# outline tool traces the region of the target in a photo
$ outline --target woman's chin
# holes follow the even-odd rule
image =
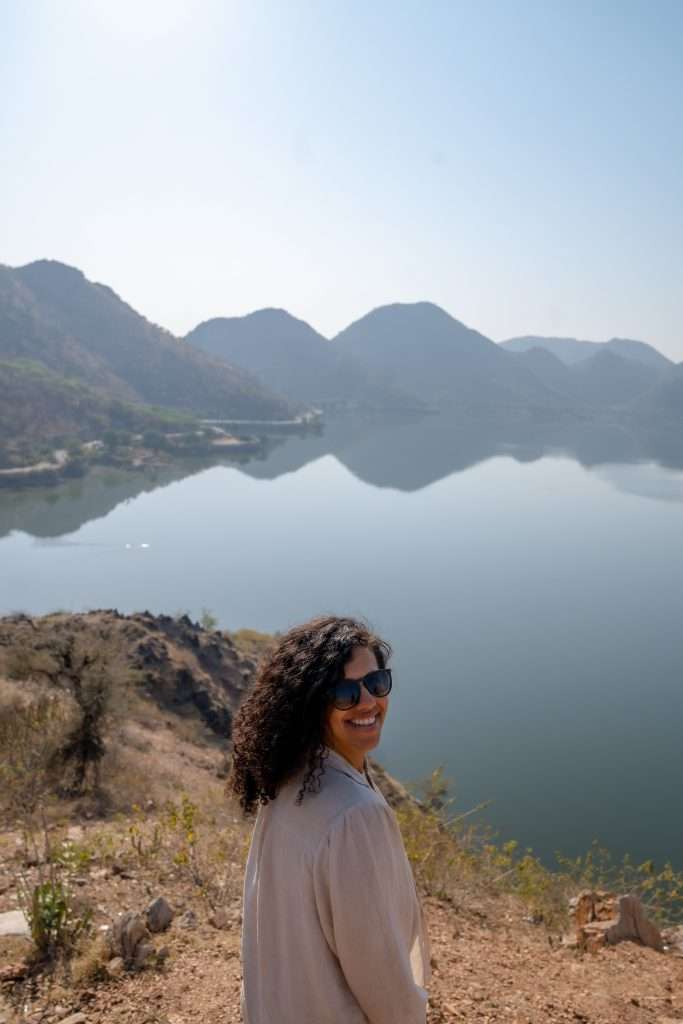
[[[351,726],[347,731],[354,733],[351,741],[355,747],[359,747],[365,750],[369,750],[375,748],[379,743],[381,735],[381,726],[378,725],[364,732],[357,728]]]

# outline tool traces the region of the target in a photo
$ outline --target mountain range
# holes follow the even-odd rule
[[[247,369],[272,389],[294,400],[314,405],[332,406],[340,402],[347,406],[378,406],[386,410],[411,406],[422,408],[412,388],[405,392],[387,383],[388,374],[382,367],[368,368],[338,345],[322,336],[307,323],[294,317],[285,310],[269,308],[257,311],[243,317],[217,318],[201,323],[184,340],[205,352]]]
[[[412,397],[415,406],[497,418],[615,415],[658,416],[660,402],[676,415],[683,415],[676,396],[677,366],[648,343],[618,338],[602,343],[560,338],[525,337],[498,344],[468,327],[431,302],[386,305],[368,313],[330,340],[284,310],[266,309],[242,317],[218,318],[202,323],[187,335],[185,340],[207,352],[248,369],[273,389],[293,399],[326,406],[336,402],[404,409]]]
[[[674,422],[683,418],[683,370],[645,342],[619,338],[603,343],[528,335],[498,344],[429,302],[387,305],[371,311],[329,340],[283,309],[264,309],[242,317],[208,319],[181,339],[147,320],[106,286],[89,281],[79,270],[54,261],[41,260],[19,268],[0,267],[0,429],[3,438],[28,431],[81,435],[118,421],[170,416],[263,420],[292,418],[312,406],[349,412],[444,411],[466,417],[505,420],[590,419],[603,416]]]
[[[42,260],[17,269],[0,267],[0,389],[3,395],[3,420],[23,414],[26,405],[51,401],[56,411],[63,408],[63,381],[77,382],[84,403],[93,410],[100,404],[103,420],[108,420],[112,400],[124,407],[152,406],[187,414],[218,417],[289,418],[302,408],[270,390],[244,370],[212,358],[143,318],[106,286],[88,281],[80,271],[53,261]],[[31,386],[37,375],[26,364],[39,364],[52,373],[42,374],[39,393]],[[77,412],[59,418],[67,428],[79,426]],[[13,393],[21,393],[21,408],[8,408]],[[17,392],[18,377],[22,386]]]
[[[551,353],[568,366],[583,362],[600,353],[606,351],[631,361],[662,370],[669,368],[673,365],[671,361],[651,345],[638,340],[614,338],[605,343],[567,338],[532,336],[521,336],[500,343],[501,347],[511,352],[524,352],[534,349],[542,349]]]

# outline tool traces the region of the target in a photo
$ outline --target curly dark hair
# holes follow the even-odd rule
[[[241,704],[234,719],[232,733],[232,761],[226,787],[228,792],[237,796],[245,816],[253,813],[259,804],[266,804],[276,797],[279,787],[285,780],[307,767],[295,802],[300,805],[306,792],[318,792],[324,771],[326,714],[328,706],[327,691],[343,674],[344,667],[357,646],[371,648],[380,667],[384,668],[391,654],[390,646],[361,621],[347,617],[321,616],[293,628],[283,635],[259,667],[253,687]]]

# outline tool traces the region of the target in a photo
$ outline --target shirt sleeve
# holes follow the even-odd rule
[[[390,809],[378,803],[361,803],[345,812],[335,820],[317,852],[313,868],[315,897],[322,928],[328,943],[352,992],[370,1024],[425,1024],[428,993],[416,981],[412,965],[420,940],[418,923],[420,911],[411,869],[406,856],[399,828]]]

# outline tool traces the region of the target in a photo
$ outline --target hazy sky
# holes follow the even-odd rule
[[[241,314],[266,305],[282,306],[328,335],[385,302],[429,299],[496,340],[522,333],[561,334],[600,340],[616,335],[640,338],[683,360],[683,3],[679,0],[431,0],[11,0],[0,0],[0,261],[13,266],[46,256],[79,266],[89,278],[106,282],[146,316],[181,334],[210,316]]]

